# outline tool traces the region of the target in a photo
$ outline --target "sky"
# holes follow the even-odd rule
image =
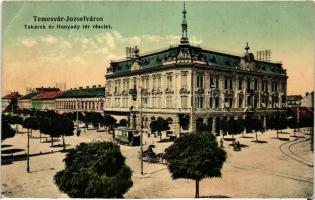
[[[26,87],[54,87],[55,83],[66,82],[67,88],[105,84],[105,72],[111,60],[121,59],[125,57],[125,47],[137,45],[140,49],[140,54],[161,49],[167,48],[171,45],[178,45],[180,40],[183,2],[179,1],[175,2],[164,1],[154,2],[104,2],[100,1],[88,2],[51,2],[27,2],[20,1],[16,2],[3,2],[2,13],[2,35],[3,39],[2,56],[2,96],[10,91],[18,91],[24,95]],[[303,95],[307,92],[314,90],[314,2],[214,2],[208,1],[196,2],[186,1],[189,40],[191,45],[198,45],[203,48],[238,55],[244,55],[245,42],[249,42],[250,50],[256,56],[256,51],[270,49],[272,62],[281,62],[287,71],[288,79],[288,94],[298,94]],[[101,17],[104,21],[96,22],[35,22],[33,16],[44,17],[75,17],[86,16]],[[80,30],[48,29],[48,25],[80,25]],[[94,25],[111,25],[112,29],[82,29],[83,24]],[[25,25],[45,25],[47,29],[25,29]]]

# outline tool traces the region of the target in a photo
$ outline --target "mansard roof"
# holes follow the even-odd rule
[[[228,69],[239,68],[241,61],[244,57],[214,51],[203,49],[199,47],[188,45],[184,47],[180,45],[179,46],[173,47],[156,52],[139,56],[138,60],[140,61],[141,66],[140,70],[156,69],[157,68],[162,67],[162,65],[169,61],[177,61],[179,53],[182,48],[188,48],[191,57],[190,60],[193,61],[203,61],[205,66],[209,66],[220,69]],[[135,59],[128,59],[120,61],[112,61],[106,72],[111,72],[112,75],[120,75],[127,74],[132,71],[132,65]],[[280,63],[274,63],[262,61],[254,60],[256,68],[259,72],[270,74],[279,75],[286,75],[285,71]],[[192,63],[177,63],[176,64],[192,66]]]
[[[61,98],[92,98],[100,96],[104,96],[105,94],[105,87],[95,87],[83,88],[81,87],[77,89],[72,89],[65,91],[62,95],[58,97],[58,99]]]

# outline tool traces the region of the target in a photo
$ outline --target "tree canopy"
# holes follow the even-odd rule
[[[125,158],[121,153],[118,145],[110,142],[99,142],[95,143],[82,143],[67,153],[64,161],[66,166],[64,170],[57,172],[54,177],[54,180],[59,189],[67,194],[72,198],[122,198],[123,196],[133,184],[131,179],[132,171],[125,163]]]
[[[151,122],[150,125],[151,131],[152,133],[157,132],[158,132],[160,136],[160,141],[161,139],[161,132],[167,130],[169,130],[170,129],[169,124],[170,123],[166,120],[160,117],[158,117],[158,119]]]
[[[1,125],[1,141],[2,141],[8,138],[14,137],[16,132],[14,132],[16,131],[12,129],[10,125],[6,120],[2,120]]]
[[[213,134],[208,133],[204,132],[205,133],[199,133],[186,135],[179,138],[169,147],[165,151],[165,158],[168,163],[168,168],[172,175],[173,179],[183,178],[188,179],[192,179],[196,181],[196,197],[199,197],[199,181],[204,178],[221,177],[221,169],[226,158],[226,153],[223,149],[219,148],[216,138]]]

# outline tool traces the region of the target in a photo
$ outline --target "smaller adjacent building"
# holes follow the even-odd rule
[[[70,88],[72,89],[66,91],[55,99],[56,107],[56,112],[60,113],[69,112],[77,112],[75,111],[84,112],[96,112],[103,113],[104,108],[105,96],[105,87],[100,85],[97,86],[95,85],[91,87],[88,86],[84,88],[83,87],[75,88]]]
[[[288,95],[287,98],[287,106],[290,107],[297,107],[301,106],[301,102],[302,96],[300,95]]]
[[[305,96],[305,98],[304,96],[301,100],[301,106],[304,107],[310,108],[314,108],[314,91],[310,93],[307,92]]]
[[[11,92],[10,94],[6,95],[3,97],[2,98],[2,111],[10,107],[12,109],[16,109],[17,107],[17,103],[19,98],[23,96],[21,95],[17,92]]]
[[[22,109],[26,109],[31,110],[33,108],[32,103],[32,98],[39,94],[39,92],[35,92],[37,91],[33,92],[32,92],[18,99],[18,108],[22,110]]]
[[[62,93],[64,93],[57,88],[52,88],[48,91],[41,92],[36,95],[33,97],[32,98],[32,108],[36,110],[42,110],[40,111],[51,110],[55,110],[55,98],[56,98],[62,94]]]

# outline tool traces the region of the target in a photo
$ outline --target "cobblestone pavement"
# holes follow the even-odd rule
[[[310,197],[313,193],[313,154],[310,150],[310,136],[308,130],[301,130],[295,138],[292,130],[288,129],[279,134],[280,139],[276,139],[276,131],[269,131],[263,134],[259,133],[258,138],[260,142],[255,142],[255,134],[245,134],[245,139],[239,135],[235,138],[244,146],[240,152],[236,152],[229,145],[232,141],[225,141],[224,145],[228,156],[222,170],[222,178],[202,180],[200,184],[200,195],[204,197]],[[53,182],[53,175],[64,168],[63,160],[65,153],[60,152],[62,147],[50,147],[50,138],[43,137],[40,144],[39,133],[34,130],[30,151],[32,155],[30,163],[31,173],[26,173],[26,162],[24,158],[5,163],[1,166],[2,180],[2,195],[9,197],[48,197],[52,198],[67,197],[64,193],[60,192]],[[195,188],[194,181],[184,179],[172,180],[166,165],[144,163],[145,176],[140,174],[140,162],[138,155],[140,148],[121,145],[121,151],[126,158],[126,162],[133,171],[133,187],[125,194],[125,198],[163,198],[186,197],[190,198],[194,196]],[[66,137],[67,148],[72,148],[82,142],[110,141],[112,136],[104,132],[97,132],[93,130],[88,130],[79,136]],[[2,142],[2,156],[24,154],[26,146],[26,134],[19,133],[14,138],[10,138]],[[154,152],[161,152],[173,142],[165,142],[159,143],[159,138],[143,136],[146,143],[145,148],[150,144],[155,144]],[[56,139],[55,144],[61,144],[62,140]]]

